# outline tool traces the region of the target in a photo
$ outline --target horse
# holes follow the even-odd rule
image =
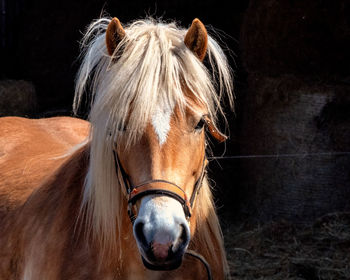
[[[224,279],[230,277],[221,230],[206,172],[208,160],[206,154],[208,138],[206,132],[219,141],[224,141],[227,137],[217,129],[218,117],[225,118],[221,104],[224,96],[233,107],[232,71],[222,49],[199,19],[195,19],[187,30],[174,23],[151,18],[133,21],[123,27],[117,18],[101,17],[90,24],[82,40],[82,62],[77,75],[73,109],[76,114],[84,100],[91,100],[88,121],[72,117],[57,117],[37,120],[15,117],[0,118],[0,279],[85,279],[207,279],[209,266],[213,279]],[[195,252],[198,258],[192,258],[190,252]]]

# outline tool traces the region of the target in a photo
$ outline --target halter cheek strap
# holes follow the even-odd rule
[[[127,192],[128,196],[128,214],[132,223],[136,220],[136,216],[133,210],[135,203],[140,199],[145,196],[153,194],[158,195],[163,195],[171,197],[175,199],[180,202],[183,208],[185,215],[187,219],[191,217],[192,213],[192,209],[196,196],[200,189],[205,173],[206,158],[204,157],[200,176],[197,180],[194,186],[194,189],[189,200],[187,195],[181,187],[174,183],[166,180],[160,179],[151,180],[147,181],[135,186],[131,184],[129,177],[122,166],[117,153],[114,150],[114,157],[116,169],[117,177],[122,177],[122,180]],[[118,176],[118,169],[120,172],[121,176]]]

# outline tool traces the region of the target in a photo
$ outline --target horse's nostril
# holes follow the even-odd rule
[[[135,236],[140,243],[145,247],[147,247],[147,241],[144,232],[144,223],[142,222],[137,222],[134,227],[134,230]]]
[[[179,253],[184,251],[189,243],[190,237],[189,231],[185,224],[180,224],[180,231],[178,237],[174,243],[172,249],[172,251],[175,255]]]
[[[187,246],[188,243],[190,238],[188,228],[187,229],[186,225],[182,224],[180,225],[181,229],[181,233],[179,239],[179,243],[183,245],[183,246]]]

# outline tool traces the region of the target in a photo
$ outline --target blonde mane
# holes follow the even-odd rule
[[[224,114],[221,105],[222,97],[227,94],[230,105],[233,106],[232,83],[232,73],[222,49],[212,37],[208,36],[207,60],[210,71],[203,64],[184,44],[185,29],[177,27],[175,23],[167,23],[150,18],[136,21],[124,27],[126,35],[118,45],[112,57],[108,55],[105,42],[105,33],[111,18],[101,18],[92,23],[88,28],[82,41],[83,61],[76,79],[76,89],[73,108],[76,113],[86,92],[90,95],[91,107],[89,118],[92,127],[90,135],[91,146],[89,168],[85,182],[82,208],[92,231],[93,236],[99,240],[105,248],[116,248],[121,256],[122,211],[125,211],[125,196],[116,176],[113,155],[113,149],[121,136],[120,129],[127,128],[122,138],[128,143],[136,141],[143,132],[153,112],[159,105],[171,107],[178,106],[182,111],[188,106],[183,89],[189,89],[196,99],[207,107],[210,116],[214,122],[218,114]],[[194,238],[207,243],[208,248],[219,251],[226,267],[226,261],[223,249],[222,236],[213,204],[209,187],[206,181],[194,207],[202,210],[197,212],[203,222]],[[209,235],[214,234],[220,244],[214,244]]]

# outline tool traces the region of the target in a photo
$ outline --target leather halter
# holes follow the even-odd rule
[[[149,180],[135,186],[131,184],[129,176],[124,169],[119,159],[117,152],[113,151],[114,158],[116,169],[117,177],[122,179],[124,185],[128,196],[128,214],[130,219],[133,224],[136,219],[136,215],[133,210],[135,203],[144,196],[153,194],[162,195],[168,196],[173,198],[180,202],[183,208],[186,219],[190,218],[192,214],[192,208],[196,197],[201,187],[205,172],[206,159],[204,155],[201,173],[194,185],[194,189],[189,200],[185,192],[181,187],[174,183],[166,180],[160,179]],[[121,176],[117,173],[119,169]]]

